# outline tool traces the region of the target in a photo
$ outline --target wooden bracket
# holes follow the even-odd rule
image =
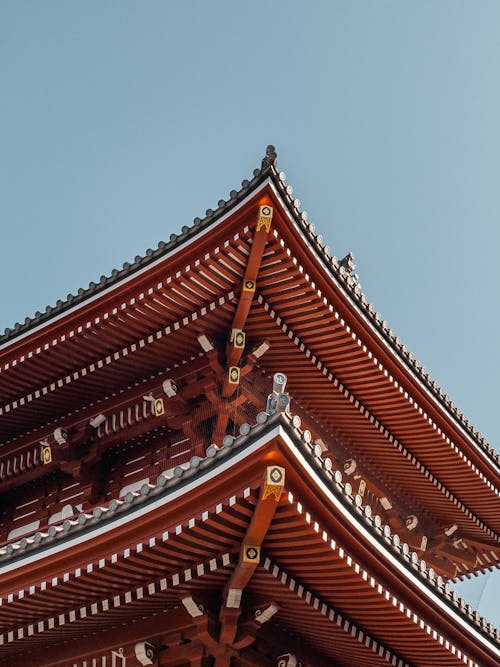
[[[235,641],[241,609],[241,598],[244,590],[254,573],[260,562],[260,549],[277,509],[285,481],[285,469],[276,465],[271,465],[266,468],[259,498],[256,505],[241,548],[239,561],[228,583],[225,588],[219,618],[221,624],[220,633],[220,641],[227,644],[231,644]]]
[[[244,330],[249,311],[255,294],[257,277],[266,245],[269,237],[274,209],[268,204],[263,204],[258,210],[256,227],[248,260],[242,283],[240,296],[230,331],[231,335],[226,347],[226,365],[236,366],[240,360],[244,350],[244,346],[236,345],[233,332]]]

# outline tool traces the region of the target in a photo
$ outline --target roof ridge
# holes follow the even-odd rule
[[[76,294],[69,293],[65,300],[58,299],[55,305],[47,305],[44,311],[36,311],[32,317],[26,317],[23,323],[17,322],[11,327],[7,327],[0,335],[0,346],[10,342],[19,336],[38,326],[49,322],[55,316],[83,303],[89,298],[114,285],[176,248],[182,242],[197,235],[201,230],[216,218],[233,208],[243,196],[269,173],[272,167],[276,164],[277,156],[274,146],[268,144],[260,169],[255,169],[251,180],[244,179],[239,190],[231,190],[227,199],[219,199],[216,209],[207,208],[204,218],[195,217],[192,224],[183,226],[180,234],[172,233],[168,242],[160,241],[155,249],[148,248],[143,255],[136,255],[133,262],[124,261],[121,269],[114,268],[108,276],[102,274],[98,282],[91,281],[87,288],[79,288]]]

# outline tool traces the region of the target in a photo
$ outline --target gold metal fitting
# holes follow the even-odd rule
[[[265,499],[270,496],[273,495],[278,502],[284,487],[285,479],[285,468],[276,465],[268,466],[265,471],[263,493],[262,498]]]
[[[256,231],[259,231],[264,228],[268,232],[270,231],[273,214],[273,208],[268,205],[259,206],[259,210],[257,223],[257,227]]]
[[[165,412],[164,402],[162,398],[158,398],[154,400],[153,409],[154,415],[157,417],[162,416]]]
[[[248,563],[260,563],[260,546],[248,545],[243,545],[242,561]]]
[[[228,375],[228,380],[229,384],[236,385],[238,385],[240,381],[240,368],[236,366],[232,366],[229,368]]]
[[[244,349],[246,340],[245,332],[240,329],[233,329],[232,336],[232,341],[235,348],[240,349]]]
[[[42,450],[41,451],[43,464],[50,464],[52,461],[52,457],[50,444],[45,446],[42,446]]]
[[[255,292],[256,284],[254,280],[250,279],[245,279],[243,285],[243,291],[246,292]]]

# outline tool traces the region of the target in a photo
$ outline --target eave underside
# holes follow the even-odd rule
[[[391,490],[426,523],[431,516],[444,530],[459,526],[465,539],[496,548],[500,527],[498,515],[498,492],[493,482],[471,463],[412,398],[408,390],[391,376],[342,317],[341,301],[327,298],[307,273],[279,231],[272,231],[258,271],[258,290],[245,326],[249,347],[266,339],[272,344],[261,365],[268,374],[286,369],[292,396],[311,417],[315,418],[329,437],[342,447],[346,457],[355,455],[361,464],[389,483]],[[181,377],[179,359],[188,368],[200,358],[199,333],[210,336],[220,348],[225,345],[240,295],[234,288],[241,283],[252,248],[254,209],[238,220],[239,226],[217,236],[218,243],[184,265],[179,261],[174,272],[149,286],[141,285],[139,292],[81,325],[81,331],[66,332],[47,350],[39,350],[3,370],[3,389],[12,400],[2,408],[1,433],[9,459],[19,451],[15,464],[0,470],[0,477],[21,480],[29,447],[37,448],[42,434],[23,435],[27,429],[40,425],[40,415],[55,425],[66,415],[84,407],[90,398],[93,404],[151,377],[174,372]],[[469,564],[455,574],[488,566],[498,560],[494,551],[483,561]]]
[[[212,483],[207,485],[206,502],[189,515],[182,515],[182,506],[189,506],[182,497],[163,517],[165,529],[152,535],[141,532],[142,521],[134,524],[134,540],[127,534],[126,545],[115,539],[112,552],[97,544],[95,558],[64,570],[44,582],[24,576],[23,595],[18,590],[0,609],[3,633],[0,643],[0,664],[14,664],[69,665],[94,653],[99,646],[110,648],[108,638],[124,633],[115,647],[134,637],[134,623],[151,618],[139,639],[147,639],[164,648],[165,659],[160,665],[179,664],[168,661],[168,649],[182,641],[201,642],[200,627],[187,613],[181,602],[190,597],[203,604],[207,617],[222,618],[218,605],[241,563],[240,550],[252,531],[252,517],[260,510],[259,487],[265,464],[254,459],[243,475],[256,481],[245,487],[236,487],[221,497]],[[262,655],[262,666],[286,649],[284,637],[307,665],[379,665],[395,659],[398,665],[422,665],[496,664],[486,655],[484,664],[471,654],[471,643],[452,631],[444,616],[424,603],[392,575],[381,580],[380,573],[385,570],[360,547],[347,546],[347,529],[330,513],[330,525],[322,526],[311,498],[301,495],[301,485],[293,468],[284,460],[290,479],[290,490],[284,489],[269,528],[262,538],[260,563],[243,591],[242,620],[253,626],[252,649]],[[272,603],[279,609],[266,625],[256,625],[252,610],[265,608]],[[78,547],[66,564],[78,561]]]

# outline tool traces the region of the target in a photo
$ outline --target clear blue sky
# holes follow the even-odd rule
[[[280,163],[313,222],[338,256],[354,250],[363,290],[402,339],[487,438],[498,447],[500,428],[498,420],[500,244],[500,4],[496,1],[305,1],[96,1],[0,1],[0,219],[1,223],[0,326],[2,330],[109,272],[203,214],[259,165],[266,143],[276,144]],[[482,610],[500,625],[500,614],[493,604],[500,591],[498,575],[482,599]],[[478,586],[468,596],[477,603]]]

